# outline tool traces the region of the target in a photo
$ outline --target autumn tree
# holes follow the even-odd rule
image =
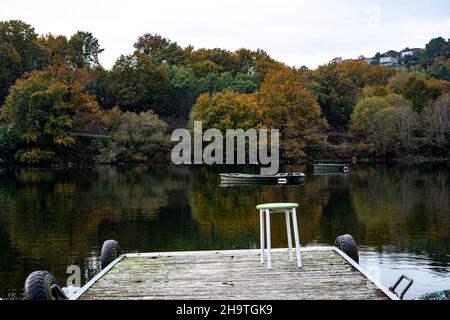
[[[363,97],[368,97],[381,96],[383,97],[388,95],[388,90],[386,86],[378,85],[380,86],[367,86],[363,88],[362,93]]]
[[[414,74],[410,72],[405,71],[402,71],[398,72],[389,79],[386,88],[388,92],[397,94],[401,95],[403,93],[403,89],[405,85],[405,84]]]
[[[362,88],[366,86],[371,86],[386,85],[390,77],[395,74],[395,70],[378,65],[370,65],[363,61],[355,60],[357,61],[348,61],[335,65],[338,72],[343,78],[348,79],[354,83],[358,88]]]
[[[350,119],[353,109],[358,101],[364,87],[378,87],[385,86],[390,78],[395,72],[394,70],[377,65],[370,65],[363,61],[347,61],[340,63],[330,63],[320,67],[313,73],[317,83],[318,100],[329,123],[336,126],[347,125]]]
[[[68,39],[62,35],[54,35],[50,33],[43,36],[39,36],[36,41],[45,52],[46,61],[45,66],[56,65],[60,65],[64,64],[74,68],[79,68],[92,69],[100,66],[99,55],[105,50],[100,47],[99,41],[89,32],[79,31]]]
[[[271,70],[265,75],[264,80],[257,95],[259,104],[263,111],[263,125],[275,129],[280,129],[282,137],[281,144],[281,153],[283,157],[290,159],[296,159],[306,157],[307,149],[321,144],[325,141],[322,131],[327,128],[326,120],[321,117],[321,109],[313,93],[303,86],[297,73],[293,69],[285,67]]]
[[[52,65],[66,65],[75,68],[84,68],[88,69],[99,66],[98,55],[104,50],[100,48],[98,41],[91,33],[79,31],[68,40],[65,36],[57,36],[50,34],[43,36],[38,36],[30,25],[18,20],[0,22],[0,105],[4,102],[9,88],[17,79],[26,73],[36,70],[41,70]]]
[[[257,128],[262,121],[263,112],[257,101],[256,96],[251,94],[242,94],[231,92],[212,94],[207,93],[202,94],[197,100],[192,113],[192,119],[202,121],[204,128],[215,128],[224,131],[227,129],[244,129]]]
[[[100,110],[94,97],[86,93],[84,87],[86,74],[81,71],[75,71],[62,66],[39,71],[32,72],[26,79],[18,80],[12,88],[2,111],[2,116],[11,125],[11,129],[19,138],[23,148],[17,155],[21,162],[33,164],[49,161],[56,155],[63,152],[75,144],[74,131],[82,132],[90,130],[101,123]]]

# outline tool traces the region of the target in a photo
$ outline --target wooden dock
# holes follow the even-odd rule
[[[378,300],[399,299],[395,295],[371,278],[352,260],[345,253],[334,247],[315,247],[311,248],[301,248],[304,266],[301,270],[290,264],[287,249],[273,249],[273,269],[269,270],[260,261],[259,250],[186,252],[133,254],[121,255],[75,294],[70,299],[94,300],[107,299],[128,300],[145,299],[170,300],[174,299],[199,300],[304,300],[320,299],[341,300]]]

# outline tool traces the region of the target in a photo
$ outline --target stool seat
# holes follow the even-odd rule
[[[296,209],[300,206],[295,203],[272,203],[268,204],[262,204],[255,206],[260,212],[260,230],[261,252],[261,263],[265,263],[265,234],[267,238],[267,265],[268,269],[272,269],[271,254],[271,241],[270,214],[273,213],[285,212],[287,237],[289,249],[289,257],[292,264],[294,260],[292,244],[291,227],[291,223],[290,218],[292,213],[292,222],[294,229],[294,237],[296,249],[297,262],[298,268],[302,268],[302,261],[301,257],[299,236]],[[266,228],[264,228],[264,221],[265,219]]]
[[[267,210],[265,209],[274,210],[281,210],[298,208],[299,206],[298,204],[294,203],[272,203],[268,204],[262,204],[255,207],[259,210]]]

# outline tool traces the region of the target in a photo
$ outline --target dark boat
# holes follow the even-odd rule
[[[349,166],[346,164],[314,164],[314,172],[318,172],[318,173],[323,172],[330,173],[328,172],[339,173],[347,173],[349,170]]]
[[[257,184],[266,185],[289,184],[301,184],[304,182],[305,176],[303,173],[282,173],[275,175],[271,176],[267,175],[256,175],[236,173],[230,173],[228,174],[220,174],[221,180],[221,184],[225,185],[244,184]]]

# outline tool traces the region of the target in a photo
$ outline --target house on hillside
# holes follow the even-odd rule
[[[391,50],[387,52],[386,52],[380,56],[380,65],[387,67],[397,67],[399,64],[400,59],[401,55],[400,52],[394,51],[395,50]]]
[[[344,59],[341,57],[337,57],[330,61],[330,62],[339,64],[350,61],[363,61],[370,65],[380,65],[386,67],[409,67],[417,64],[415,56],[418,53],[423,53],[424,49],[420,48],[406,48],[399,52],[394,50],[390,50],[382,54],[378,53],[372,58],[368,58],[361,54],[357,59]]]
[[[406,48],[400,52],[401,56],[401,58],[404,58],[408,56],[412,56],[417,53],[421,53],[425,50],[421,48]]]
[[[380,65],[384,66],[385,67],[395,67],[399,65],[399,59],[395,57],[389,56],[384,56],[380,57]]]

